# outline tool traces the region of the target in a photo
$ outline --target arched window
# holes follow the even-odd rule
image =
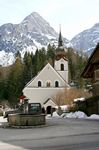
[[[59,87],[59,82],[57,81],[55,81],[55,87]]]
[[[48,81],[46,84],[47,87],[50,87],[51,85],[50,81],[49,83]]]
[[[64,64],[61,64],[61,71],[64,71]]]
[[[38,81],[38,87],[41,87],[41,81]]]

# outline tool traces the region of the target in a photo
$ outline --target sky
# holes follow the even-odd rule
[[[62,34],[63,36],[70,40],[72,38],[77,34],[82,31],[86,29],[91,28],[95,23],[99,23],[99,0],[0,0],[0,25],[7,23],[14,23],[12,24],[20,23],[25,17],[29,15],[33,12],[37,12],[48,22],[49,22],[52,27],[58,32],[59,32],[59,26],[61,23],[61,28]]]

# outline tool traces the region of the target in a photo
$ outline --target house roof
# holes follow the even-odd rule
[[[49,102],[50,101],[56,105],[58,105],[50,98],[49,98],[42,104],[45,104]]]
[[[99,66],[99,42],[96,46],[96,47],[89,58],[87,63],[81,75],[83,78],[92,78],[94,70],[94,66]]]

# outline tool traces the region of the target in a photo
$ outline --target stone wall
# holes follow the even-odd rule
[[[34,126],[41,125],[45,125],[46,121],[45,119],[45,115],[43,114],[34,115],[26,114],[9,114],[8,118],[9,122],[9,125],[16,126]]]

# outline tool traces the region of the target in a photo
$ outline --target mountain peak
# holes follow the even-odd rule
[[[71,41],[72,44],[75,49],[79,51],[80,49],[80,51],[84,50],[84,51],[88,53],[86,54],[91,54],[91,53],[96,46],[99,41],[99,23],[97,23],[89,29],[85,30],[74,37]]]
[[[51,35],[57,37],[55,36],[59,36],[58,35],[56,32],[45,19],[42,19],[44,18],[40,16],[37,12],[34,12],[32,13],[25,18],[21,23],[20,25],[22,29],[23,27],[27,28],[28,32],[37,32],[41,34],[45,34],[46,36],[46,34]]]
[[[41,17],[39,13],[35,12],[33,12],[29,15],[32,16],[37,17]]]
[[[23,19],[22,24],[29,22],[37,23],[35,22],[40,23],[39,21],[43,22],[45,25],[45,22],[48,26],[50,24],[41,16],[40,15],[40,14],[36,12],[32,12],[31,14],[24,18],[24,21]]]
[[[13,55],[18,51],[20,51],[22,55],[24,55],[25,51],[36,52],[34,51],[38,48],[39,49],[43,47],[47,47],[47,45],[52,43],[56,44],[57,42],[58,37],[58,33],[56,33],[56,32],[45,19],[44,19],[36,12],[34,12],[29,15],[19,24],[14,24],[8,23],[1,26],[0,27],[0,51],[4,59],[5,54],[7,56],[6,53],[13,53]],[[0,61],[0,65],[4,64],[3,63],[1,60],[3,60],[1,57]],[[13,56],[11,55],[10,55],[8,56]],[[66,39],[65,40],[67,43]],[[5,50],[5,53],[4,52]]]
[[[40,15],[40,14],[36,12],[32,12],[30,15],[26,16],[22,22],[26,21],[27,20],[32,21],[32,18],[34,21],[34,17],[36,20],[38,18],[42,18],[43,19]]]

